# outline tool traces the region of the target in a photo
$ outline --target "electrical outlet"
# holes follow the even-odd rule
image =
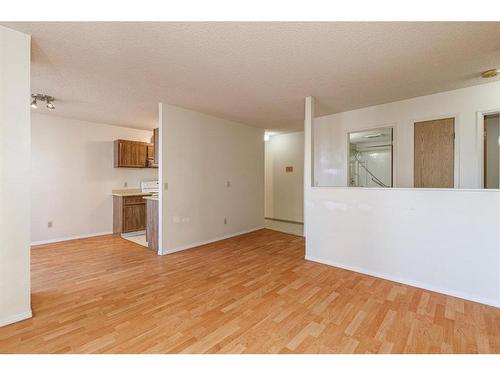
[[[126,187],[128,186],[128,182],[124,182],[123,186]]]
[[[48,221],[48,225],[47,223],[48,228],[52,228],[53,226],[53,222],[52,221]]]
[[[224,223],[226,226],[227,222],[227,218],[224,218]]]

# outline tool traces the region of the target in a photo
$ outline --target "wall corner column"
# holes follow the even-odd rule
[[[31,39],[29,35],[0,26],[0,182],[0,327],[31,317],[30,256],[31,228],[30,189],[29,184],[31,173],[31,126],[30,97],[31,92],[30,81],[30,43]]]
[[[308,215],[308,205],[311,188],[314,184],[313,177],[313,137],[313,125],[315,113],[315,98],[311,96],[305,97],[305,108],[304,131],[304,211],[304,236],[306,240],[306,253],[307,253]]]

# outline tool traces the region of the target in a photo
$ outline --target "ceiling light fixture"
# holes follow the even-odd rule
[[[276,134],[276,132],[273,132],[265,131],[264,136],[264,140],[265,142],[269,141],[272,136]]]
[[[56,99],[54,97],[43,94],[33,94],[32,93],[31,98],[32,96],[31,107],[35,109],[38,108],[38,101],[44,101],[46,102],[46,106],[49,110],[53,110],[56,108],[55,107],[52,102]]]
[[[500,68],[495,68],[497,69],[491,69],[486,71],[482,73],[481,72],[481,77],[484,78],[491,78],[495,77],[500,74]]]

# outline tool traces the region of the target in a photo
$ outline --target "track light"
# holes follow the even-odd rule
[[[31,108],[37,109],[36,108],[38,107],[37,103],[37,99],[36,95],[32,95]]]
[[[38,101],[45,101],[46,103],[46,108],[47,108],[52,111],[52,110],[56,109],[52,102],[56,99],[54,97],[43,94],[33,94],[32,93],[31,98],[32,96],[31,107],[35,109],[38,108]]]
[[[50,110],[54,110],[55,108],[56,107],[52,104],[51,99],[50,101],[47,97],[46,103],[47,101],[46,107]]]

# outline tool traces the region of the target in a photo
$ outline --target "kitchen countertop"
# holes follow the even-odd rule
[[[147,200],[151,200],[158,201],[159,199],[159,197],[158,196],[154,196],[150,195],[151,196],[144,196],[143,199]]]
[[[139,189],[118,189],[116,190],[112,190],[112,195],[115,196],[127,197],[130,196],[150,196],[153,194],[149,193],[140,192],[142,191]]]

